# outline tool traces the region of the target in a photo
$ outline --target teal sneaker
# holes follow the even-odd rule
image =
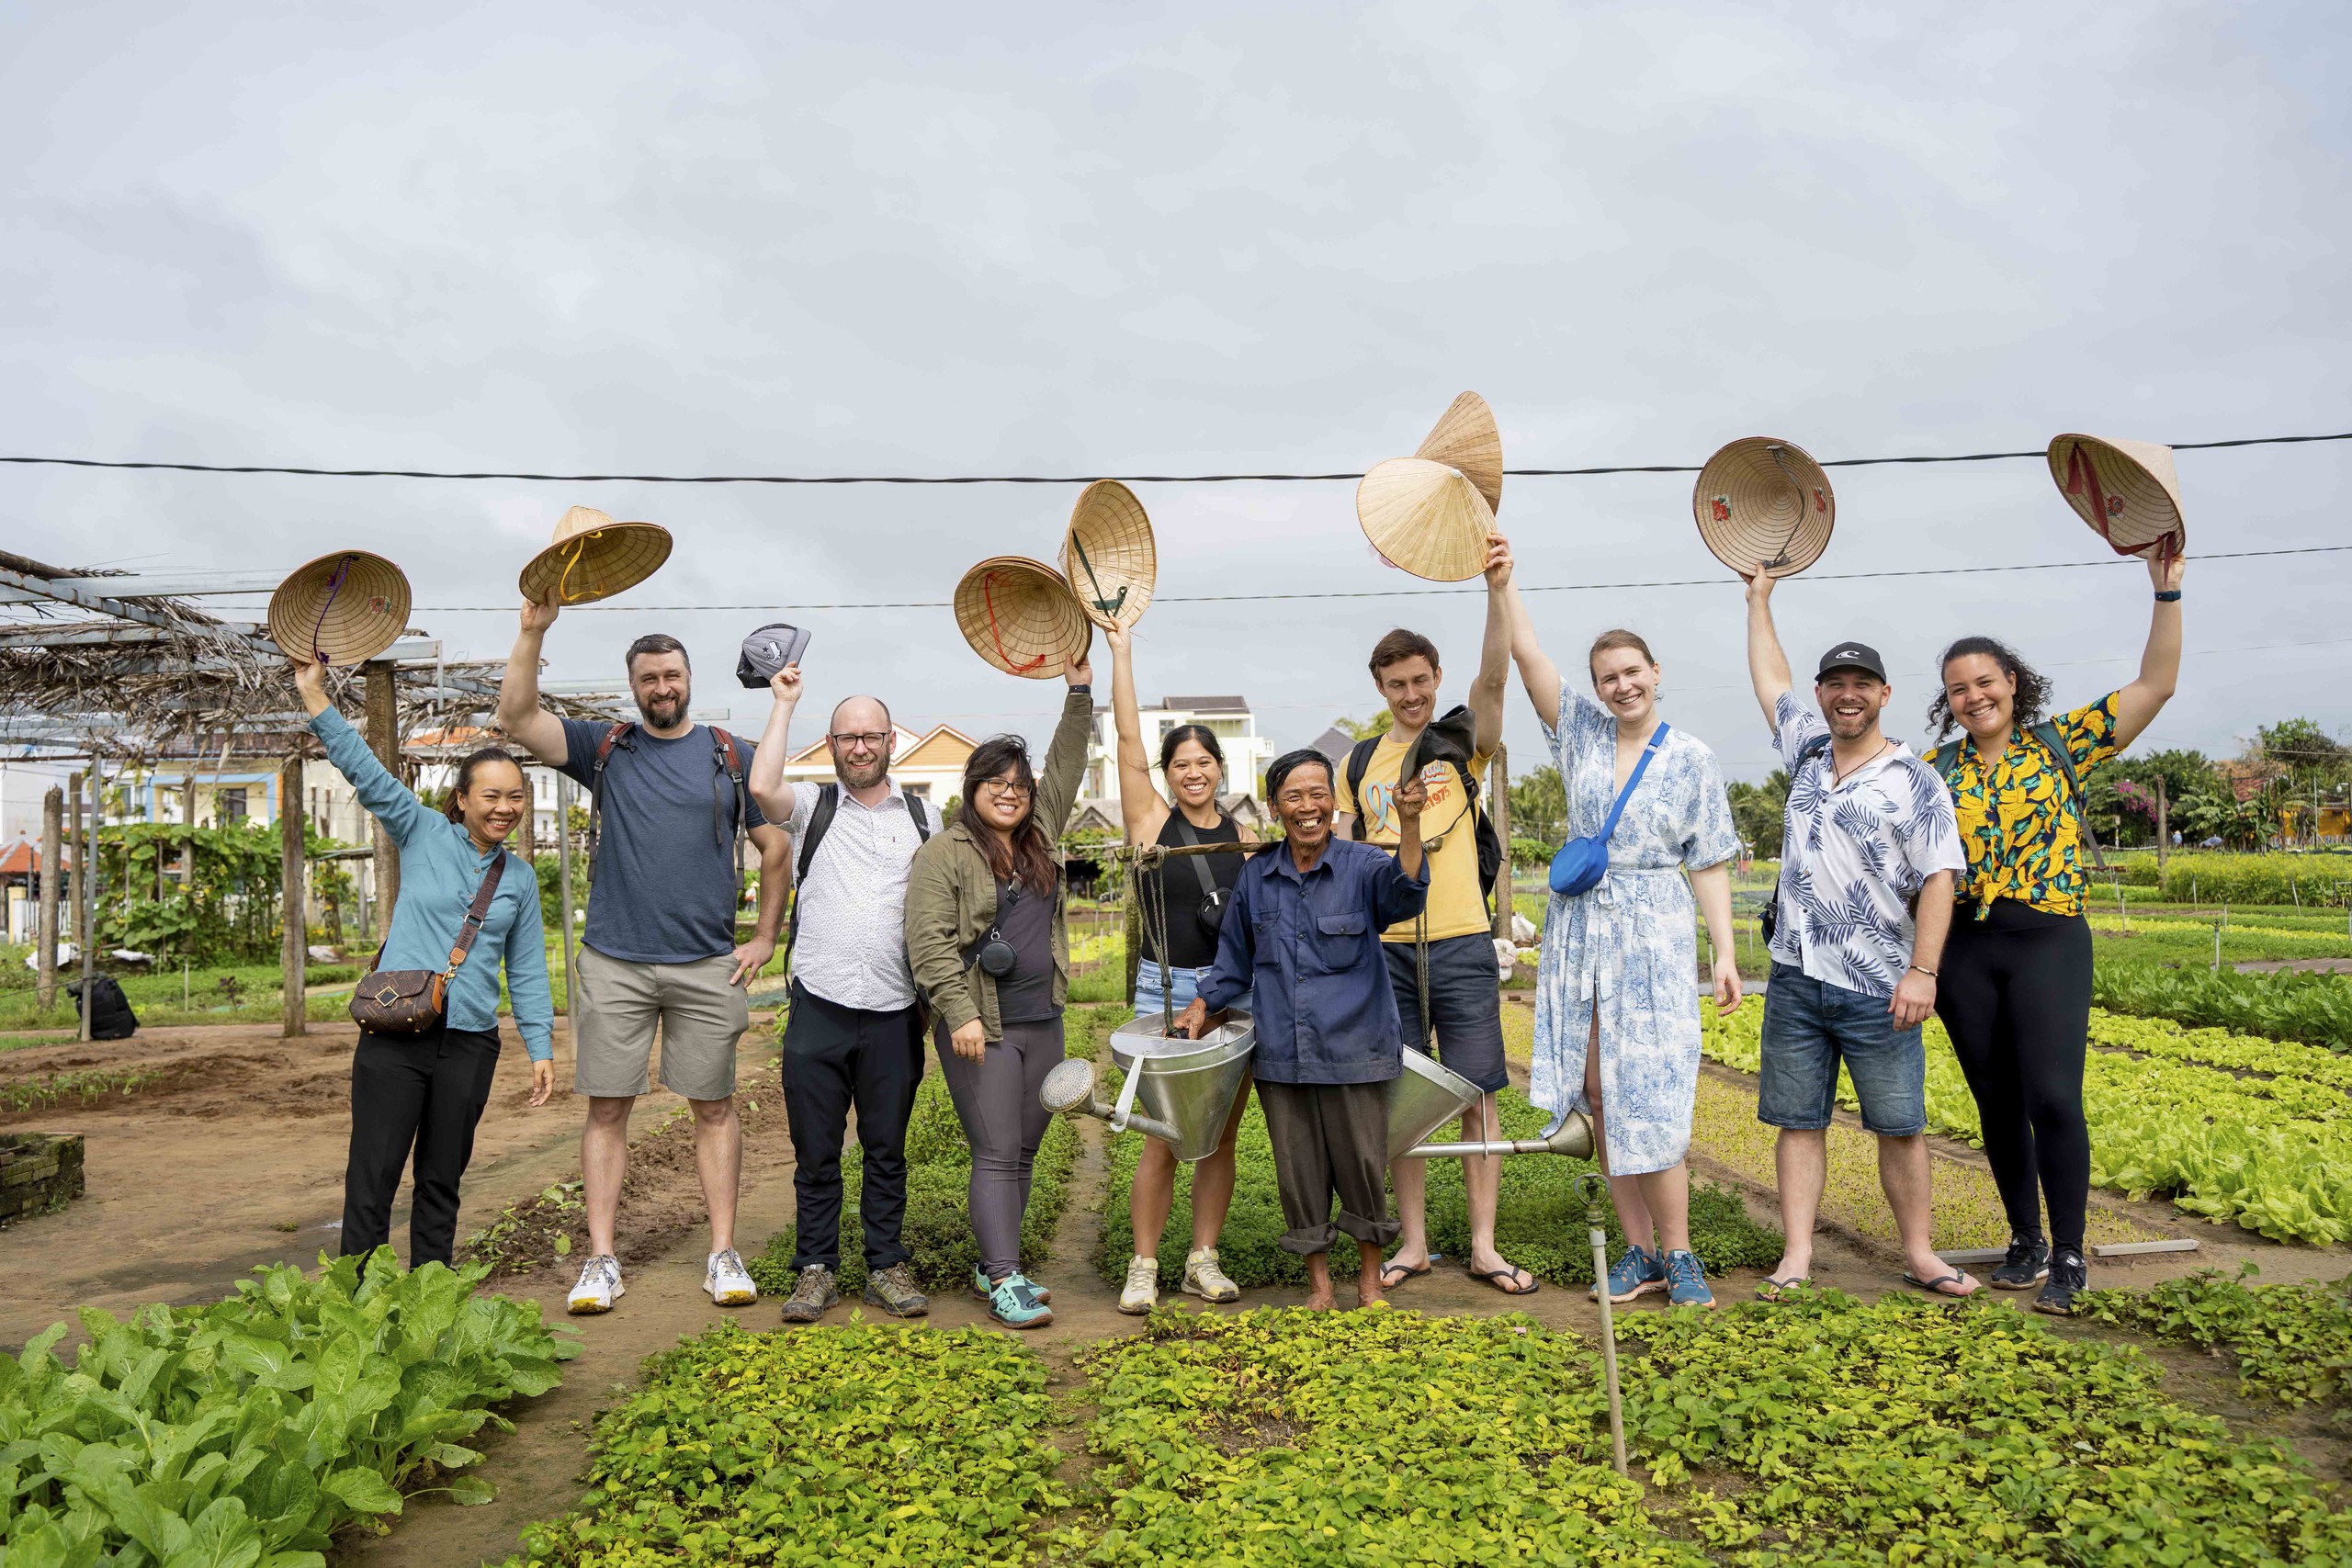
[[[994,1283],[989,1299],[989,1311],[991,1317],[1003,1325],[1018,1330],[1043,1327],[1053,1321],[1053,1314],[1028,1280],[1018,1272]]]
[[[1665,1269],[1669,1283],[1668,1293],[1669,1304],[1676,1306],[1694,1306],[1713,1309],[1715,1300],[1707,1285],[1703,1266],[1694,1254],[1686,1250],[1672,1250],[1665,1255]]]
[[[1668,1275],[1664,1261],[1659,1256],[1637,1245],[1631,1245],[1610,1269],[1608,1278],[1611,1302],[1621,1304],[1667,1286]],[[1589,1299],[1597,1301],[1600,1294],[1597,1283],[1589,1292]]]
[[[976,1301],[988,1302],[992,1299],[992,1287],[983,1269],[976,1266],[971,1287],[971,1295]],[[1030,1288],[1036,1301],[1042,1303],[1050,1303],[1052,1297],[1051,1289],[1032,1282]]]

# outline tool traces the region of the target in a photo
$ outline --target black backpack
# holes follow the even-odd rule
[[[822,784],[795,865],[793,909],[785,944],[786,974],[789,976],[789,958],[796,942],[801,909],[798,893],[810,870],[816,853],[838,811],[841,791],[838,782]],[[920,842],[927,842],[933,830],[922,797],[901,792]]]
[[[1448,761],[1465,784],[1468,808],[1472,816],[1481,892],[1491,914],[1492,901],[1504,859],[1502,845],[1490,819],[1480,805],[1480,785],[1468,768]],[[1345,767],[1351,799],[1356,803],[1360,820],[1363,815],[1363,784],[1372,756],[1385,736],[1372,736],[1357,742],[1350,753]]]
[[[139,1022],[121,987],[111,975],[99,974],[93,976],[89,986],[91,1038],[95,1041],[111,1041],[129,1038],[136,1032]],[[67,994],[78,1006],[84,988],[78,978],[66,986]]]

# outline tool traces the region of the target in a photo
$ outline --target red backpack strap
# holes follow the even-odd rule
[[[632,721],[612,722],[598,743],[593,763],[590,785],[592,795],[589,812],[586,851],[592,883],[594,874],[599,838],[602,795],[602,777],[613,751],[635,727]]]

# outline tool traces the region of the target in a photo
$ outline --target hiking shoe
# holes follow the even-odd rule
[[[917,1287],[907,1265],[901,1262],[870,1273],[863,1292],[863,1300],[897,1317],[917,1317],[928,1314],[929,1298]]]
[[[1989,1282],[1996,1289],[2015,1291],[2031,1288],[2050,1276],[2051,1248],[2038,1236],[2012,1236],[2004,1262],[1989,1274]]]
[[[1141,1315],[1148,1314],[1156,1304],[1159,1292],[1157,1258],[1136,1255],[1131,1257],[1118,1303],[1118,1311],[1128,1315]],[[1190,1288],[1190,1272],[1188,1269],[1186,1288]]]
[[[976,1266],[971,1289],[973,1298],[987,1303],[992,1296],[992,1286],[983,1268]],[[1032,1283],[1030,1288],[1037,1302],[1049,1303],[1052,1298],[1051,1291],[1046,1287]]]
[[[802,1269],[792,1294],[783,1303],[780,1310],[782,1320],[788,1323],[813,1323],[840,1300],[834,1271],[819,1265],[810,1265]]]
[[[758,1290],[736,1250],[731,1247],[707,1256],[705,1288],[716,1305],[728,1306],[750,1304],[758,1299]]]
[[[1666,1286],[1668,1277],[1663,1258],[1637,1245],[1631,1245],[1610,1269],[1607,1282],[1612,1303],[1624,1303]],[[1589,1300],[1599,1301],[1600,1288],[1597,1285],[1589,1292]]]
[[[585,1261],[578,1280],[568,1297],[567,1311],[573,1314],[593,1314],[609,1312],[616,1300],[626,1292],[616,1258],[610,1255],[595,1255]]]
[[[989,1315],[1002,1325],[1017,1329],[1028,1329],[1045,1326],[1053,1321],[1053,1314],[1035,1288],[1022,1275],[1016,1272],[993,1284],[989,1303]]]
[[[2076,1294],[2087,1289],[2086,1267],[2083,1253],[2072,1247],[2061,1247],[2054,1249],[2049,1260],[2049,1278],[2033,1303],[2034,1311],[2055,1315],[2072,1315]]]
[[[1188,1254],[1182,1287],[1184,1292],[1196,1295],[1210,1303],[1229,1303],[1238,1299],[1239,1287],[1227,1276],[1220,1267],[1216,1250],[1212,1247],[1196,1249]]]
[[[1713,1308],[1715,1301],[1707,1284],[1703,1266],[1694,1254],[1686,1250],[1671,1250],[1665,1255],[1665,1269],[1669,1282],[1668,1296],[1670,1305]]]

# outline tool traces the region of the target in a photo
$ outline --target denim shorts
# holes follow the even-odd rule
[[[1500,974],[1492,940],[1483,933],[1430,941],[1428,954],[1430,1017],[1437,1060],[1487,1093],[1492,1094],[1510,1083],[1500,1019]],[[1405,1040],[1428,1052],[1430,1042],[1417,1039],[1420,1024],[1418,964],[1415,943],[1382,942]]]
[[[1883,1136],[1912,1136],[1925,1130],[1923,1038],[1919,1026],[1899,1032],[1893,1025],[1889,1000],[1816,980],[1793,966],[1774,963],[1767,992],[1762,1026],[1758,1121],[1785,1130],[1820,1130],[1831,1124],[1841,1059],[1852,1081],[1866,1130]]]
[[[1135,985],[1135,1015],[1137,1020],[1159,1020],[1163,1011],[1159,964],[1148,957],[1138,965]],[[1170,994],[1167,1000],[1169,1010],[1181,1014],[1195,998],[1199,985],[1210,975],[1210,968],[1192,969],[1172,965],[1169,968]],[[1231,1005],[1229,1010],[1245,1013],[1254,1013],[1253,993],[1247,992]]]

